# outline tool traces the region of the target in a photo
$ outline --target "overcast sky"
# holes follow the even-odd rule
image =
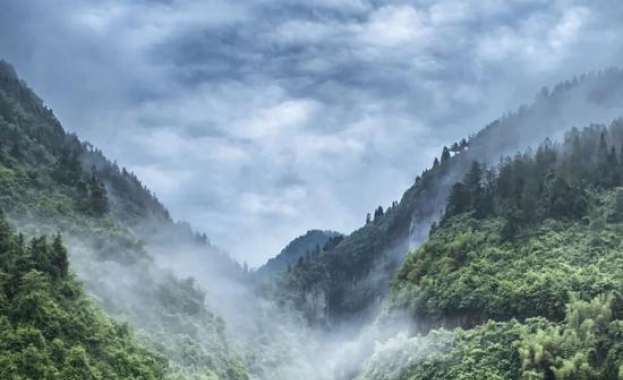
[[[66,128],[101,148],[105,154],[136,173],[146,185],[157,193],[176,219],[187,220],[238,259],[255,266],[276,253],[292,238],[316,227],[349,233],[365,221],[365,213],[399,198],[417,175],[445,145],[478,130],[494,118],[531,100],[539,89],[583,72],[619,65],[623,46],[623,3],[619,0],[423,0],[419,1],[315,0],[0,0],[0,57],[7,59],[55,112]]]

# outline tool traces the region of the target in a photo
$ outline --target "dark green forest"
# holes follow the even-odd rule
[[[294,240],[257,272],[240,265],[186,223],[174,221],[160,201],[135,175],[106,158],[100,150],[63,129],[56,117],[6,62],[0,61],[0,351],[0,379],[165,379],[169,380],[324,379],[340,380],[485,379],[559,380],[566,379],[618,379],[623,377],[623,148],[623,121],[615,120],[610,126],[592,125],[571,100],[586,99],[596,112],[613,113],[610,105],[621,99],[622,71],[610,70],[573,79],[547,91],[541,91],[533,103],[503,117],[476,134],[448,145],[399,200],[362,216],[362,227],[347,235],[314,229]],[[179,263],[193,267],[196,277],[172,269]],[[562,129],[566,132],[564,138],[548,140]],[[568,123],[589,127],[567,129]]]
[[[537,150],[505,159],[498,166],[490,167],[474,162],[463,180],[453,186],[444,216],[431,230],[430,239],[408,257],[394,280],[390,298],[383,316],[390,320],[397,313],[407,310],[417,332],[430,335],[422,340],[422,344],[448,329],[454,329],[452,339],[434,354],[423,354],[392,379],[619,379],[623,362],[623,353],[620,339],[623,325],[623,301],[621,277],[623,261],[623,188],[621,188],[623,123],[616,121],[610,127],[596,126],[570,131],[561,145],[546,141]],[[378,378],[371,374],[383,371],[381,367],[371,365],[362,378]]]
[[[569,131],[574,126],[590,126],[592,114],[613,115],[611,120],[621,115],[618,106],[623,98],[623,71],[616,69],[582,75],[559,84],[550,89],[544,88],[538,93],[533,102],[503,116],[473,135],[445,146],[429,168],[416,177],[412,186],[404,192],[402,198],[385,207],[380,206],[362,218],[362,227],[345,236],[339,243],[327,246],[319,255],[311,256],[300,265],[294,265],[290,274],[285,273],[277,291],[279,297],[305,311],[317,324],[337,324],[358,321],[362,326],[374,319],[391,287],[392,281],[410,249],[427,241],[431,224],[441,218],[454,184],[463,180],[475,161],[481,164],[484,178],[489,167],[497,167],[502,157],[542,143],[546,138]],[[607,141],[608,155],[614,143],[618,155],[621,146],[613,141]],[[589,104],[588,108],[579,107],[578,104]],[[586,154],[592,155],[597,145]],[[575,175],[583,175],[586,170]],[[590,176],[598,175],[591,171]],[[587,156],[580,159],[590,160]]]
[[[213,249],[205,236],[192,231],[187,224],[173,222],[164,206],[133,174],[106,159],[101,152],[72,134],[66,133],[54,115],[6,62],[0,61],[0,206],[10,222],[29,240],[44,234],[51,236],[60,232],[69,247],[70,267],[77,272],[86,289],[108,313],[114,315],[125,333],[120,339],[139,340],[155,353],[144,350],[146,357],[158,358],[158,364],[149,376],[131,372],[115,372],[117,377],[102,375],[75,378],[161,378],[164,373],[184,379],[220,378],[225,379],[246,379],[248,375],[240,359],[229,348],[223,318],[210,311],[205,300],[205,293],[193,279],[180,278],[156,267],[156,258],[153,247],[163,242],[184,242],[185,247],[196,250],[219,271],[236,278],[243,276],[242,267],[225,255]],[[89,339],[97,339],[102,330],[98,327],[66,341],[67,349],[89,347]],[[80,313],[80,308],[67,308],[67,318],[77,318],[80,324],[90,324]],[[104,366],[96,361],[105,356],[86,350],[92,367]],[[50,344],[64,341],[64,335],[50,336]],[[57,378],[51,371],[49,376],[27,376],[22,378],[38,379]],[[51,294],[64,286],[52,284],[54,288],[45,288]],[[75,278],[71,276],[71,286],[81,290]],[[87,305],[81,295],[74,305]],[[103,319],[103,313],[98,311],[91,319]],[[115,340],[111,349],[117,350],[121,344]]]
[[[113,321],[85,294],[83,288],[69,269],[68,254],[59,234],[49,241],[44,237],[26,240],[24,236],[14,233],[4,217],[0,217],[0,378],[7,379],[160,379],[166,375],[167,362],[163,356],[148,350],[134,337],[128,325]]]

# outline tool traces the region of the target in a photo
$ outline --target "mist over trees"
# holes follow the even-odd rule
[[[410,345],[435,338],[439,329],[458,329],[452,340],[436,353],[421,353],[413,364],[403,367],[393,379],[408,375],[411,379],[480,378],[491,376],[509,379],[619,379],[623,362],[619,338],[622,314],[619,308],[623,299],[620,293],[621,247],[621,167],[617,158],[623,153],[617,148],[623,140],[623,122],[615,121],[610,127],[595,125],[580,130],[572,129],[560,145],[547,140],[536,150],[505,159],[497,166],[489,168],[474,162],[462,181],[453,186],[445,214],[432,231],[429,240],[409,255],[394,281],[385,319],[391,320],[393,313],[408,312],[416,329],[429,338],[414,338]],[[368,364],[362,379],[374,379],[365,373],[381,373],[386,363],[378,359]],[[447,339],[446,333],[442,331],[440,339]]]
[[[579,77],[539,93],[535,102],[499,119],[476,134],[447,145],[398,201],[369,211],[361,228],[347,235],[313,229],[290,243],[273,259],[255,272],[236,262],[184,222],[174,222],[163,204],[130,172],[107,159],[101,151],[65,132],[55,116],[4,61],[0,61],[0,207],[7,217],[0,218],[0,288],[1,377],[55,379],[88,378],[117,379],[354,379],[617,379],[623,371],[620,306],[623,199],[623,122],[617,119],[610,126],[589,123],[623,115],[623,73],[615,69]]]

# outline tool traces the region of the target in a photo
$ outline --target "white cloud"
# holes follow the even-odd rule
[[[568,50],[581,32],[582,27],[590,16],[590,11],[584,7],[573,7],[564,10],[561,14],[538,13],[520,23],[517,27],[501,26],[491,34],[483,37],[478,48],[480,58],[486,61],[501,62],[508,60],[519,60],[536,70],[543,70],[554,69],[560,64]]]
[[[304,100],[287,100],[278,104],[257,110],[248,117],[233,124],[233,135],[238,138],[243,139],[253,139],[280,138],[304,128],[318,108],[314,101],[302,99]]]
[[[424,16],[413,7],[409,6],[396,6],[390,5],[378,9],[371,14],[368,21],[363,27],[360,33],[360,37],[364,43],[389,47],[395,47],[403,44],[424,43],[426,37],[430,32],[425,24]]]

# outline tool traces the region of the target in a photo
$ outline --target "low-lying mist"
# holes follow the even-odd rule
[[[36,213],[20,213],[19,209],[10,215],[14,224],[27,235],[53,234],[60,230],[69,249],[72,267],[89,292],[107,312],[133,327],[144,342],[168,358],[173,373],[189,379],[332,380],[391,378],[421,360],[445,349],[452,340],[452,332],[435,332],[425,336],[416,336],[417,327],[412,316],[390,308],[386,300],[395,274],[407,254],[425,241],[432,225],[443,212],[450,187],[463,176],[474,160],[494,165],[502,156],[510,155],[546,138],[557,139],[570,128],[595,122],[605,123],[623,115],[623,73],[615,70],[564,83],[552,91],[542,91],[532,105],[499,119],[471,138],[465,147],[444,158],[420,177],[401,199],[367,225],[340,240],[336,245],[305,259],[325,264],[323,276],[308,279],[302,300],[311,302],[319,323],[311,321],[306,311],[266,290],[254,275],[185,224],[172,222],[166,210],[135,178],[104,159],[102,154],[84,146],[74,137],[75,148],[88,169],[75,164],[76,184],[90,169],[107,186],[111,211],[95,216],[81,211],[67,212],[68,206],[46,218]],[[57,197],[64,200],[78,191],[64,187]],[[284,286],[276,274],[269,288]],[[333,297],[332,286],[340,291],[340,297]],[[328,266],[333,264],[342,266],[339,271]]]

